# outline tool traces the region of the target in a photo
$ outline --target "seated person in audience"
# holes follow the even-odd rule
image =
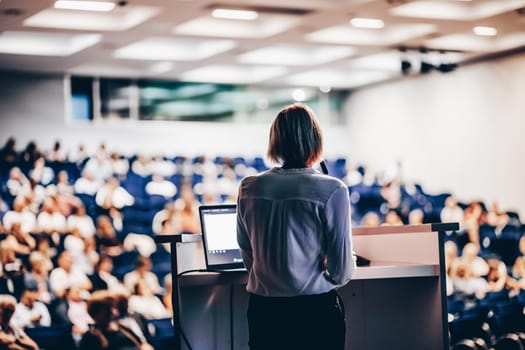
[[[56,185],[51,185],[47,186],[46,191],[49,195],[55,196],[57,203],[58,208],[61,213],[65,216],[69,216],[74,208],[82,204],[78,197],[74,196],[74,188],[69,182],[68,173],[65,171],[60,171],[57,176],[57,181]]]
[[[36,300],[37,300],[46,304],[50,304],[54,298],[49,280],[49,272],[53,267],[51,260],[38,251],[35,251],[30,254],[29,261],[31,267],[30,271],[24,274],[24,284],[27,289],[36,289]]]
[[[183,183],[181,190],[181,196],[175,203],[175,212],[173,218],[173,223],[177,232],[194,233],[200,233],[200,222],[198,208],[200,204],[196,199],[194,194],[189,185]]]
[[[169,177],[176,173],[176,167],[174,163],[170,161],[166,160],[162,157],[162,156],[158,155],[154,157],[153,158],[152,160],[149,164],[149,168],[152,174],[157,174],[164,177]]]
[[[163,176],[158,174],[154,174],[150,182],[146,184],[145,190],[147,194],[152,195],[156,195],[165,197],[166,199],[170,199],[174,197],[177,192],[177,188],[172,182],[165,180]]]
[[[239,182],[236,177],[234,170],[230,167],[224,167],[221,179],[220,177],[217,182],[219,194],[222,196],[226,197],[228,202],[235,202],[237,195],[239,186]]]
[[[463,294],[469,296],[474,296],[480,299],[484,298],[488,289],[488,283],[484,278],[476,276],[471,269],[471,266],[457,258],[457,263],[454,264],[454,271],[453,285],[454,293],[458,293]]]
[[[483,209],[480,202],[471,202],[464,212],[464,217],[463,221],[465,229],[467,232],[469,239],[469,241],[479,247],[480,246],[479,237],[479,226],[483,219]]]
[[[53,146],[52,150],[48,152],[46,157],[49,161],[53,162],[57,162],[61,163],[66,161],[66,154],[62,149],[60,141],[56,141]]]
[[[130,312],[134,312],[139,314],[148,319],[157,319],[169,317],[170,314],[161,301],[152,291],[144,280],[140,280],[135,284],[133,293],[129,300],[129,308]]]
[[[15,166],[18,157],[18,153],[16,150],[16,140],[13,138],[11,136],[0,150],[0,176],[7,174],[7,171]]]
[[[34,166],[29,172],[29,177],[36,183],[46,186],[50,184],[54,179],[54,172],[52,168],[46,166],[45,162],[45,158],[42,156],[35,161]]]
[[[48,261],[51,265],[45,265],[49,267],[49,271],[51,271],[53,267],[53,263],[52,263],[57,255],[57,250],[49,236],[45,235],[38,235],[36,238],[36,251],[43,255]]]
[[[123,207],[133,205],[135,199],[124,188],[120,186],[118,179],[111,177],[98,191],[96,195],[96,204],[101,208],[108,210],[114,208],[118,209],[122,209]]]
[[[75,193],[80,194],[84,194],[92,196],[96,195],[98,190],[103,186],[103,182],[97,179],[93,174],[93,173],[88,170],[84,169],[82,176],[77,179],[74,185],[74,189]]]
[[[30,180],[30,191],[25,197],[26,205],[28,209],[32,211],[35,215],[39,213],[42,204],[48,195],[45,188],[41,185],[36,183],[32,180]]]
[[[112,256],[118,256],[122,251],[122,247],[121,243],[117,237],[116,233],[110,218],[104,215],[102,215],[97,218],[97,224],[96,237],[95,237],[97,249],[100,253],[105,254]]]
[[[11,319],[16,310],[17,303],[15,298],[10,295],[0,295],[0,349],[13,350],[38,350],[39,348],[37,344],[29,337],[25,334],[23,330],[11,323]]]
[[[461,230],[463,227],[463,220],[464,214],[455,197],[449,195],[445,201],[445,207],[441,210],[440,214],[440,218],[441,222],[446,223],[455,222],[459,223]]]
[[[23,232],[31,233],[36,232],[36,219],[35,215],[29,208],[25,197],[20,196],[16,197],[13,203],[13,210],[9,211],[4,215],[3,220],[3,225],[6,230],[10,231],[12,226],[14,222],[21,224],[21,228]]]
[[[507,214],[500,211],[497,201],[493,201],[485,216],[485,223],[492,226],[496,226],[495,231],[496,235],[500,235],[503,229],[509,222],[509,217]]]
[[[408,217],[409,225],[416,225],[423,224],[424,222],[424,214],[422,210],[418,209],[414,209],[411,211],[410,212]]]
[[[80,165],[84,163],[86,159],[90,158],[89,157],[88,153],[87,153],[84,145],[83,144],[79,144],[77,149],[71,153],[70,153],[69,157],[69,161],[76,163],[78,165]]]
[[[366,227],[376,227],[380,226],[380,219],[379,215],[374,212],[370,211],[364,215],[361,222],[361,226]]]
[[[118,324],[122,327],[128,330],[134,334],[140,341],[145,350],[149,344],[146,338],[149,334],[147,324],[147,320],[141,315],[137,313],[129,312],[129,293],[117,293],[113,296],[115,301],[115,306],[118,312]]]
[[[73,228],[70,233],[64,240],[64,247],[65,251],[68,251],[73,257],[75,267],[76,266],[86,274],[93,274],[94,266],[98,260],[98,255],[95,250],[86,250],[87,240],[94,240],[94,238],[92,237],[84,239],[77,228]]]
[[[28,179],[18,167],[13,167],[10,171],[8,180],[7,180],[6,184],[9,194],[13,197],[26,196],[30,191],[30,183]]]
[[[164,209],[161,210],[154,215],[152,223],[152,229],[155,234],[165,234],[168,232],[161,233],[163,231],[163,227],[165,222],[170,222],[174,221],[176,211],[175,202],[170,202],[165,205]],[[174,230],[175,224],[174,222],[169,225],[173,228],[173,232],[169,232],[171,234],[179,233]]]
[[[72,196],[74,193],[74,187],[70,184],[69,179],[68,173],[63,170],[58,172],[57,177],[57,182],[55,186],[56,188],[56,194],[59,195],[65,195]]]
[[[24,291],[16,308],[16,310],[12,318],[12,324],[20,328],[47,327],[51,326],[51,318],[47,306],[43,303],[37,300],[38,290],[29,288]]]
[[[466,264],[469,270],[474,277],[479,277],[488,275],[489,270],[489,266],[486,261],[482,257],[478,256],[479,252],[478,246],[473,243],[468,243],[463,247],[462,256],[458,259],[462,263]]]
[[[493,258],[488,260],[489,271],[487,275],[488,289],[486,289],[490,292],[497,292],[503,290],[507,286],[513,289],[515,286],[509,278],[507,271],[507,267],[503,261]],[[510,281],[510,285],[508,282]]]
[[[400,207],[401,203],[401,189],[399,181],[394,179],[392,180],[388,179],[382,187],[380,193],[383,198],[387,203],[390,209],[396,209]]]
[[[145,177],[146,177],[152,174],[151,168],[150,165],[150,160],[148,157],[139,154],[135,160],[132,164],[131,168],[133,172],[134,173],[140,176]]]
[[[49,234],[58,233],[62,234],[66,232],[67,228],[65,216],[60,212],[57,203],[56,199],[53,197],[47,197],[44,201],[41,213],[37,216],[37,222],[38,230],[43,233]]]
[[[58,257],[58,267],[52,270],[50,277],[50,284],[55,295],[60,298],[64,296],[65,292],[68,288],[77,287],[82,290],[87,291],[91,289],[91,282],[85,273],[73,264],[73,258],[69,252],[65,251]]]
[[[4,240],[0,242],[0,294],[9,294],[14,295],[18,300],[25,288],[24,283],[24,276],[25,268],[21,260],[17,258],[13,245]]]
[[[127,159],[123,157],[117,152],[112,152],[110,156],[109,161],[111,165],[113,175],[122,180],[125,179],[129,170],[129,163]]]
[[[111,164],[108,158],[106,153],[100,149],[95,156],[90,158],[85,165],[84,170],[90,172],[94,176],[97,181],[103,182],[110,178],[113,172]]]
[[[34,250],[36,246],[36,241],[29,233],[22,231],[21,224],[15,221],[12,225],[8,235],[4,241],[11,244],[17,256],[27,258],[32,250]]]
[[[403,225],[403,222],[401,218],[398,213],[394,210],[390,210],[385,217],[385,221],[383,224],[383,226],[396,226]]]
[[[55,315],[54,322],[58,324],[67,325],[72,325],[72,335],[74,340],[78,343],[80,340],[83,334],[87,332],[90,324],[93,324],[93,320],[87,312],[87,304],[84,298],[84,291],[76,287],[71,287],[66,290],[63,298],[57,300],[55,304]]]
[[[151,271],[152,264],[150,259],[139,255],[135,263],[135,270],[128,273],[124,276],[124,284],[130,293],[134,293],[136,284],[140,281],[144,281],[148,286],[154,294],[159,295],[162,293],[162,289],[159,284],[157,276]]]
[[[92,291],[104,290],[108,290],[112,292],[119,293],[128,292],[125,286],[112,274],[113,264],[112,257],[105,254],[101,254],[98,262],[95,267],[95,271],[93,275],[89,276],[93,286]]]
[[[118,323],[115,319],[116,311],[114,299],[110,293],[106,291],[97,291],[92,294],[88,302],[87,310],[89,314],[93,319],[95,323],[82,337],[79,346],[79,350],[100,350],[104,349],[113,350],[145,350],[149,348],[143,346],[139,338],[125,327],[120,327]]]
[[[92,218],[87,215],[85,206],[83,204],[79,204],[74,210],[72,215],[67,218],[67,228],[70,232],[74,228],[78,229],[82,237],[86,238],[89,237],[94,237],[96,229]]]
[[[41,153],[37,145],[34,141],[29,141],[26,147],[19,155],[18,163],[21,169],[26,173],[32,168],[35,162],[41,155]]]

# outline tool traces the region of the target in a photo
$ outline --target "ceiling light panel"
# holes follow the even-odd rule
[[[383,29],[379,30],[358,29],[348,25],[330,27],[311,33],[306,36],[307,40],[315,42],[338,44],[358,45],[369,46],[380,46],[396,44],[401,42],[418,38],[436,32],[438,26],[431,24],[419,23],[421,24],[401,24],[393,25]]]
[[[92,1],[70,0],[57,0],[54,5],[55,8],[60,9],[78,10],[85,11],[90,11],[107,12],[113,10],[116,4],[112,2],[96,1]]]
[[[361,70],[382,70],[396,72],[400,72],[401,62],[402,58],[405,58],[406,53],[402,54],[398,51],[389,51],[381,53],[365,56],[350,60],[349,65],[352,69]]]
[[[514,32],[496,36],[480,36],[473,34],[453,34],[426,41],[425,46],[435,49],[446,50],[452,50],[478,52],[490,52],[506,50],[517,48],[525,45],[525,32]]]
[[[244,10],[224,9],[215,9],[212,13],[212,17],[225,19],[242,20],[247,21],[252,20],[256,20],[258,17],[258,13],[255,11]]]
[[[388,71],[366,70],[345,70],[321,69],[297,74],[292,76],[286,80],[287,84],[299,86],[311,86],[315,87],[322,86],[330,86],[334,88],[352,88],[390,79],[398,74]]]
[[[117,10],[109,12],[95,12],[55,9],[46,9],[24,20],[23,25],[27,27],[54,28],[80,30],[105,31],[123,31],[139,25],[159,13],[160,9],[155,7],[129,5],[125,7],[119,7]]]
[[[363,18],[352,18],[350,22],[352,26],[357,28],[372,29],[380,29],[384,27],[384,23],[381,19]]]
[[[285,31],[299,24],[301,19],[297,16],[281,15],[273,15],[261,14],[255,21],[243,21],[227,19],[222,19],[214,18],[209,16],[196,18],[178,25],[173,28],[173,33],[178,34],[198,36],[226,37],[237,38],[265,38]]]
[[[205,40],[181,39],[162,37],[153,37],[140,41],[136,42],[118,49],[114,53],[114,57],[124,59],[151,60],[174,61],[192,61],[204,59],[229,50],[235,47],[236,43],[232,40]]]
[[[289,65],[292,66],[305,66],[321,64],[350,56],[355,53],[355,49],[347,46],[321,46],[315,47],[303,45],[286,45],[282,44],[254,50],[238,56],[238,61],[242,63],[255,64]]]
[[[473,33],[480,36],[496,36],[498,32],[496,28],[492,27],[481,26],[477,26],[473,28]]]
[[[78,75],[83,75],[99,77],[99,76],[108,77],[138,77],[141,71],[140,67],[126,66],[121,64],[105,62],[91,62],[75,66],[72,68],[68,69],[68,73]]]
[[[525,5],[525,0],[509,0],[505,1],[497,0],[489,1],[471,2],[463,1],[451,2],[443,1],[414,1],[391,9],[390,13],[395,16],[433,19],[456,20],[472,20],[495,16],[506,12],[521,8]]]
[[[249,84],[259,82],[283,75],[287,72],[287,68],[280,66],[245,66],[223,65],[212,65],[199,68],[186,72],[181,75],[182,80],[194,82],[212,82],[219,83],[242,84]]]
[[[0,34],[0,52],[10,54],[49,56],[68,56],[94,45],[101,40],[101,34],[74,34],[54,33],[32,32],[7,31]]]

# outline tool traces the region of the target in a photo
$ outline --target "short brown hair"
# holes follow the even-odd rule
[[[323,140],[321,128],[312,110],[306,104],[295,103],[284,108],[279,112],[272,124],[270,131],[268,151],[267,155],[270,160],[296,166],[309,165],[317,161],[321,158],[323,147]]]

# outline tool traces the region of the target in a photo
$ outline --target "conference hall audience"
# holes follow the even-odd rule
[[[239,180],[245,175],[263,170],[266,165],[227,157],[168,157],[140,155],[125,157],[101,144],[93,155],[82,145],[69,154],[58,141],[49,152],[41,151],[35,142],[30,142],[20,153],[16,148],[16,141],[10,138],[0,150],[0,293],[12,295],[21,314],[30,314],[38,304],[47,308],[51,317],[51,325],[72,324],[72,336],[83,349],[126,346],[147,350],[149,336],[144,318],[134,311],[139,311],[148,317],[165,317],[171,315],[171,275],[153,268],[149,257],[160,259],[150,237],[156,234],[200,233],[198,207],[202,204],[214,204],[234,201]],[[330,173],[340,175],[350,187],[353,224],[370,227],[435,222],[460,222],[460,230],[446,232],[445,239],[447,293],[450,304],[461,302],[465,310],[453,314],[455,318],[462,317],[469,307],[478,308],[488,304],[497,317],[500,307],[493,306],[491,299],[496,295],[509,305],[525,305],[525,244],[524,229],[517,214],[501,210],[496,202],[487,206],[481,201],[461,202],[451,194],[428,194],[417,184],[403,182],[399,167],[380,176],[369,167],[342,162],[339,170]],[[120,307],[115,292],[123,295]],[[16,324],[18,317],[12,319],[13,327],[22,331]],[[35,314],[29,325],[37,326]],[[15,339],[13,328],[9,330],[11,340]],[[120,317],[107,319],[108,312]]]

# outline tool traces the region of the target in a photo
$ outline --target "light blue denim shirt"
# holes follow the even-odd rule
[[[310,168],[292,169],[274,168],[258,175],[244,178],[239,188],[237,226],[237,237],[243,259],[249,274],[247,291],[262,296],[287,296],[308,295],[324,293],[347,283],[355,270],[355,264],[352,258],[352,246],[348,187],[340,180],[320,173]],[[327,258],[326,269],[323,261]]]

